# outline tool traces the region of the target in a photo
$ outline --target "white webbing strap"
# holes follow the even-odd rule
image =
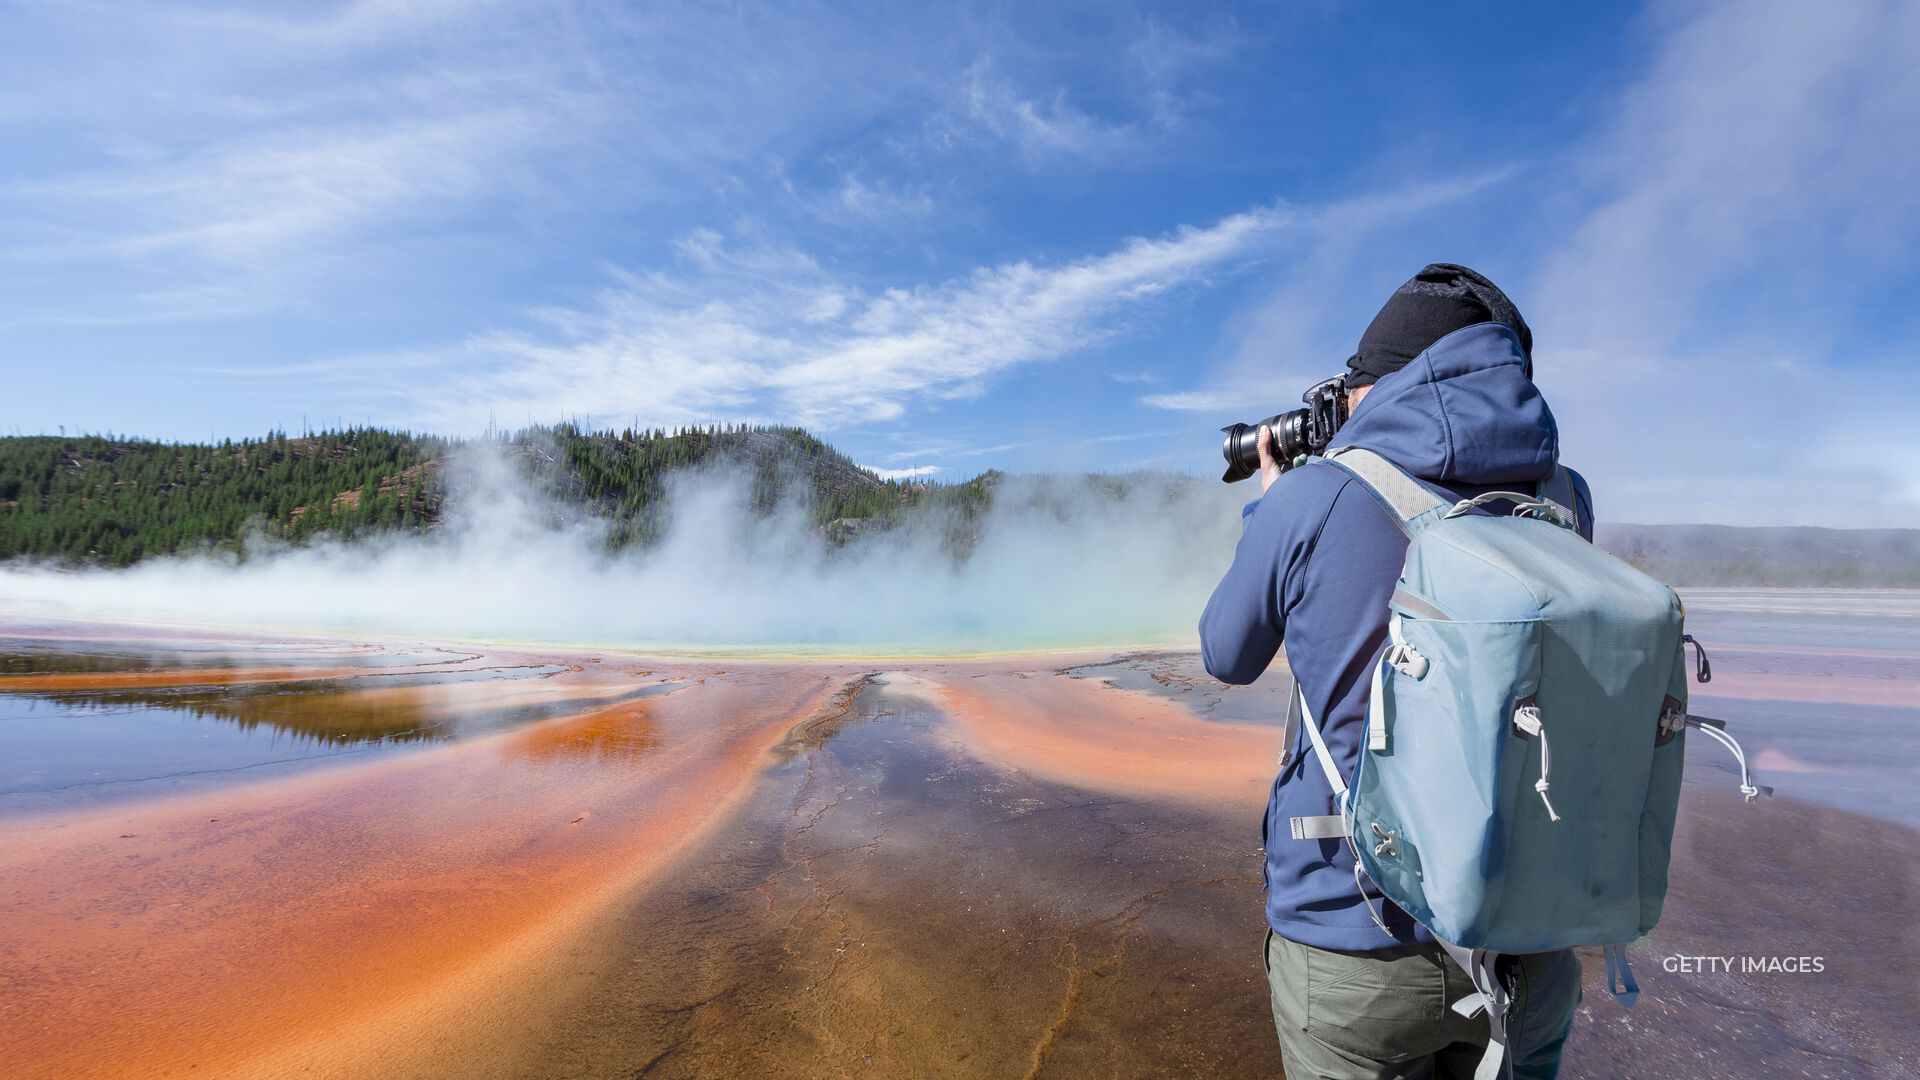
[[[1306,817],[1294,817],[1290,819],[1290,830],[1293,839],[1344,839],[1348,834],[1348,827],[1345,818],[1339,815],[1323,815]]]
[[[1388,748],[1388,735],[1385,711],[1384,670],[1390,666],[1414,679],[1422,679],[1430,667],[1430,662],[1403,638],[1402,616],[1395,612],[1388,621],[1389,641],[1373,671],[1370,685],[1367,717],[1368,749],[1375,752],[1385,752]]]
[[[1451,616],[1433,603],[1397,584],[1389,601],[1394,606],[1420,618],[1447,621],[1451,621]]]
[[[1327,455],[1326,459],[1343,468],[1356,477],[1390,512],[1403,532],[1411,537],[1413,531],[1410,524],[1413,520],[1444,505],[1443,500],[1381,456],[1372,451],[1357,447],[1343,447]]]
[[[1377,752],[1384,752],[1388,746],[1385,715],[1384,672],[1389,662],[1385,654],[1374,667],[1369,694],[1367,717],[1368,749]]]
[[[1304,725],[1317,759],[1337,801],[1343,798],[1348,788],[1338,769],[1306,704],[1299,683],[1295,680],[1294,693],[1304,721]]]
[[[1342,777],[1305,702],[1301,688],[1296,678],[1294,686],[1294,697],[1318,761],[1333,793],[1335,805],[1341,810],[1338,814],[1290,818],[1291,835],[1299,839],[1324,839],[1345,838],[1352,850],[1352,824],[1347,817],[1347,801],[1348,785]],[[1357,849],[1353,849],[1353,869],[1356,887],[1376,926],[1386,935],[1392,936],[1372,898],[1366,892],[1362,878],[1363,872]],[[1393,842],[1392,834],[1384,833],[1377,821],[1372,828],[1390,848]],[[1382,848],[1376,848],[1376,853],[1384,853]]]
[[[1624,945],[1609,945],[1604,948],[1603,953],[1605,959],[1608,991],[1623,1008],[1632,1009],[1637,1002],[1639,988],[1628,961]]]
[[[1317,760],[1333,792],[1336,804],[1344,806],[1344,797],[1348,789],[1305,702],[1300,684],[1296,678],[1289,708],[1289,727],[1293,727],[1296,714],[1303,721]],[[1334,839],[1347,837],[1349,830],[1343,814],[1290,818],[1290,832],[1295,839]],[[1293,742],[1289,739],[1289,750]]]
[[[1293,680],[1293,692],[1290,696],[1283,725],[1282,742],[1278,765],[1283,770],[1292,762],[1298,739],[1303,702],[1297,678]]]
[[[1476,991],[1451,1004],[1453,1010],[1463,1016],[1472,1016],[1484,1009],[1490,1025],[1490,1036],[1487,1048],[1475,1072],[1475,1080],[1499,1080],[1512,1077],[1512,1057],[1508,1050],[1508,1026],[1512,1004],[1511,992],[1500,978],[1496,967],[1500,954],[1482,949],[1469,949],[1444,941],[1438,941],[1443,949],[1468,975]]]

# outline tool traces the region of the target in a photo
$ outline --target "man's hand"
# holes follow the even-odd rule
[[[1262,425],[1257,432],[1256,446],[1260,464],[1260,482],[1263,495],[1282,474],[1284,470],[1283,466],[1275,460],[1274,451],[1273,434],[1269,426]]]

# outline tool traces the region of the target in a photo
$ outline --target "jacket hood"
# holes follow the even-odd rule
[[[1527,355],[1514,331],[1501,323],[1489,322],[1461,328],[1440,339],[1401,369],[1382,376],[1333,439],[1329,449],[1352,445],[1375,451],[1418,479],[1474,485],[1536,481],[1552,472],[1558,457],[1557,423],[1536,386],[1527,374]]]

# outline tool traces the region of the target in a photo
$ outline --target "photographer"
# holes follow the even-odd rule
[[[1293,838],[1287,822],[1336,812],[1332,786],[1296,738],[1272,791],[1265,819],[1266,967],[1286,1072],[1291,1077],[1471,1076],[1489,1040],[1488,1024],[1448,1008],[1474,991],[1467,975],[1418,924],[1358,875],[1346,840]],[[1226,684],[1249,684],[1266,670],[1284,641],[1289,665],[1341,775],[1351,776],[1363,741],[1371,671],[1388,641],[1389,603],[1409,544],[1396,519],[1353,475],[1330,463],[1276,460],[1272,433],[1263,425],[1257,434],[1262,497],[1248,506],[1234,560],[1206,607],[1199,626],[1206,669]],[[1531,376],[1531,333],[1511,301],[1485,277],[1462,266],[1435,263],[1396,290],[1365,331],[1346,377],[1346,418],[1325,449],[1353,446],[1377,452],[1448,502],[1535,483],[1555,472],[1558,456],[1557,426]],[[1515,1000],[1508,1047],[1516,1077],[1552,1077],[1579,998],[1580,965],[1570,950],[1506,958]],[[1592,538],[1591,499],[1583,480],[1572,477],[1580,535]]]

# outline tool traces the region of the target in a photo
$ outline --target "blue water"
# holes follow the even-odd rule
[[[432,694],[431,688],[457,683],[542,678],[570,670],[565,664],[436,670],[431,660],[422,670],[234,685],[215,683],[158,687],[116,686],[63,690],[11,690],[0,676],[0,816],[67,810],[101,803],[157,798],[415,751],[432,744],[491,732],[671,689],[667,683],[640,686],[620,695],[577,699],[556,698],[502,708],[472,697]],[[24,654],[38,671],[143,671],[179,667],[177,653],[146,657],[125,648],[82,649],[70,643],[13,646],[0,659],[12,659],[15,673],[25,670]],[[410,688],[422,693],[394,695]]]
[[[290,732],[265,724],[247,726],[196,710],[144,704],[106,705],[21,694],[0,694],[0,815],[48,811],[101,802],[164,796],[217,784],[282,776],[345,759],[363,760],[407,751],[414,744],[396,740],[368,740]]]

